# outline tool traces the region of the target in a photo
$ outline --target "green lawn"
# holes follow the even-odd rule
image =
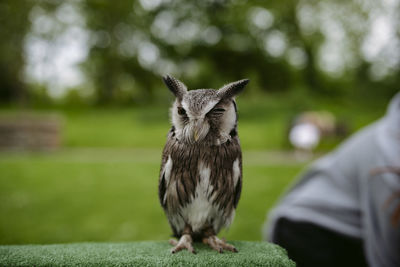
[[[333,113],[339,121],[344,121],[349,127],[351,133],[377,119],[385,113],[386,103],[378,102],[365,104],[344,99],[340,102],[333,102],[329,99],[310,99],[282,96],[263,96],[254,99],[250,98],[238,98],[239,118],[239,133],[243,150],[262,150],[271,149],[276,150],[287,149],[286,132],[290,121],[299,111],[316,110],[327,110]],[[131,148],[161,148],[165,142],[165,137],[170,127],[168,116],[170,99],[166,101],[162,106],[156,105],[133,108],[123,108],[69,109],[49,112],[56,112],[64,119],[63,144],[68,147],[108,147]],[[322,142],[319,149],[326,150],[331,149],[342,140],[336,139],[329,139]],[[50,110],[40,110],[39,113],[48,113]],[[0,111],[0,115],[7,111]]]
[[[63,122],[62,148],[52,152],[20,152],[0,151],[0,244],[47,243],[98,241],[166,240],[171,232],[158,201],[157,192],[158,175],[161,153],[169,126],[167,105],[159,107],[83,109],[35,110],[39,114],[52,112],[61,116]],[[372,106],[343,101],[335,104],[328,101],[306,101],[302,98],[265,98],[238,100],[239,112],[239,132],[244,153],[244,180],[242,196],[233,225],[221,234],[232,240],[261,240],[261,228],[267,213],[284,189],[306,164],[295,161],[287,152],[278,152],[285,148],[285,131],[291,116],[300,110],[329,109],[340,118],[345,118],[353,131],[380,117],[385,111],[385,105],[378,103]],[[322,151],[333,147],[341,140],[329,140],[321,145]],[[2,109],[0,117],[22,112],[14,109]]]
[[[47,243],[90,241],[160,240],[169,238],[170,230],[157,198],[157,187],[160,153],[160,149],[68,149],[57,152],[47,153],[0,153],[0,210],[2,215],[0,219],[0,244]],[[250,152],[244,152],[244,180],[242,197],[237,212],[236,218],[230,230],[222,234],[232,240],[261,240],[260,232],[266,213],[281,192],[299,171],[303,164],[295,163],[287,164],[273,154],[265,152]]]

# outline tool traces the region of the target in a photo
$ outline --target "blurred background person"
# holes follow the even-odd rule
[[[265,228],[264,237],[286,249],[290,257],[300,266],[385,266],[400,266],[400,116],[400,92],[391,101],[386,115],[381,119],[357,133],[333,152],[316,161],[285,194],[277,206],[269,213],[269,221]]]
[[[294,118],[289,127],[288,138],[291,144],[295,149],[295,154],[298,159],[305,160],[312,156],[312,152],[318,145],[323,138],[336,137],[343,138],[347,132],[347,125],[342,122],[338,122],[333,114],[327,111],[309,111],[307,112],[302,112]]]

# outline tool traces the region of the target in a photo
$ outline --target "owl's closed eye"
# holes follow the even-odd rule
[[[236,107],[234,96],[240,92],[248,82],[248,80],[243,80],[233,83],[227,85],[218,90],[209,89],[187,90],[186,86],[174,78],[167,76],[164,80],[169,89],[174,93],[176,99],[171,110],[171,118],[177,138],[183,142],[193,143],[194,142],[201,142],[211,144],[220,144],[228,140],[232,131],[234,131],[237,122]]]

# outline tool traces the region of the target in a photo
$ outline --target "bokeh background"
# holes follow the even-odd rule
[[[244,179],[242,196],[233,225],[221,234],[229,239],[261,240],[261,227],[267,213],[284,189],[309,162],[310,158],[300,160],[294,155],[287,139],[289,126],[297,115],[305,111],[327,111],[346,126],[345,133],[350,134],[382,116],[391,97],[400,89],[400,0],[328,0],[324,1],[304,0],[259,1],[227,0],[186,1],[180,0],[79,0],[63,1],[59,0],[25,1],[2,0],[0,4],[0,147],[0,244],[41,243],[57,243],[89,241],[163,240],[169,238],[171,231],[157,199],[158,174],[162,148],[169,128],[168,109],[174,98],[161,82],[161,76],[168,73],[185,82],[189,88],[218,88],[227,82],[248,78],[252,81],[243,94],[238,97],[239,129],[244,157]],[[324,138],[314,152],[315,157],[330,151],[344,138],[344,134]]]

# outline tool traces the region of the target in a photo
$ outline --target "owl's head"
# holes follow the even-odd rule
[[[202,143],[206,144],[219,145],[229,140],[237,134],[236,128],[237,124],[237,113],[235,100],[235,96],[242,91],[249,81],[246,79],[227,84],[218,90],[210,89],[200,89],[188,91],[186,86],[182,82],[168,75],[163,77],[164,82],[176,98],[171,109],[171,118],[175,131],[176,137],[182,142],[193,144],[194,143]]]

